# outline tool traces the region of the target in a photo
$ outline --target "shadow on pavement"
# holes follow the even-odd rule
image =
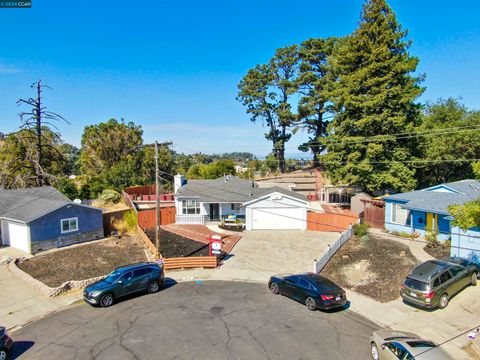
[[[32,347],[33,347],[34,343],[33,341],[14,341],[13,347],[9,359],[15,359],[20,356],[24,354],[26,352]]]

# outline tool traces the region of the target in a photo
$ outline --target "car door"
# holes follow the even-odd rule
[[[311,296],[311,285],[305,280],[299,277],[297,285],[297,290],[296,295],[297,293],[297,299],[302,300],[306,299],[309,296]]]
[[[442,292],[438,295],[442,295],[441,293],[445,293],[446,293],[450,296],[454,295],[456,292],[456,285],[453,276],[450,272],[449,270],[445,270],[439,275],[441,286],[440,288]]]
[[[283,289],[283,295],[296,299],[298,298],[297,289],[298,280],[298,276],[287,276],[289,277],[285,278]]]
[[[380,359],[385,360],[398,360],[401,353],[399,347],[397,343],[387,342],[382,345],[380,351],[380,355],[381,353]]]
[[[134,291],[139,291],[146,290],[149,280],[150,276],[149,275],[150,273],[147,268],[142,268],[134,270],[133,274],[134,282]]]
[[[120,278],[116,283],[117,291],[117,295],[120,296],[124,296],[133,292],[134,291],[134,283],[132,271],[128,271],[123,275]]]
[[[459,292],[460,291],[466,286],[467,286],[470,281],[469,273],[468,272],[466,268],[459,266],[455,266],[450,269],[450,271],[452,274],[454,282],[454,288],[455,292]]]

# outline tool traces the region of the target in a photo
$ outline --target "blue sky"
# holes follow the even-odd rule
[[[145,142],[172,140],[180,152],[201,151],[207,153],[233,151],[249,151],[261,156],[269,152],[271,145],[264,139],[261,124],[252,124],[241,104],[235,100],[237,83],[248,69],[269,59],[277,48],[313,37],[341,36],[352,32],[357,25],[362,5],[360,0],[272,1],[142,1],[129,2],[115,1],[80,1],[34,0],[32,9],[0,9],[0,131],[13,131],[18,125],[16,99],[34,95],[29,86],[34,80],[41,79],[55,90],[45,90],[45,102],[50,109],[59,113],[70,121],[71,125],[59,124],[63,139],[79,146],[84,126],[115,118],[122,118],[143,125]],[[480,55],[480,1],[391,0],[390,4],[404,27],[409,29],[410,37],[414,42],[410,52],[421,58],[419,72],[426,73],[426,92],[420,100],[432,101],[440,97],[461,97],[466,105],[473,109],[480,109],[480,68],[478,62]],[[287,146],[287,153],[298,153],[295,148],[307,136],[298,132]]]

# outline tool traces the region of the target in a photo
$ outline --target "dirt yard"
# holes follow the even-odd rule
[[[160,229],[160,252],[165,257],[177,257],[200,256],[209,256],[208,244],[189,239],[187,238],[162,229]],[[145,232],[154,245],[155,243],[155,230],[146,230]]]
[[[339,250],[322,271],[321,274],[330,278],[340,285],[370,297],[381,302],[387,302],[396,299],[399,295],[399,288],[406,275],[410,273],[414,266],[418,263],[416,258],[412,255],[408,247],[393,240],[378,237],[370,233],[368,241],[362,242],[358,237],[353,237]]]
[[[93,243],[88,243],[63,249],[53,252],[36,256],[23,262],[18,265],[21,269],[37,279],[52,287],[56,287],[69,280],[82,280],[108,274],[117,267],[137,262],[147,261],[144,251],[144,246],[139,238],[126,236],[121,239],[110,239]]]

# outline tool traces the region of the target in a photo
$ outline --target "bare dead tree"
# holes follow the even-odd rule
[[[34,164],[35,172],[35,181],[37,186],[42,186],[46,183],[45,179],[53,177],[44,171],[45,167],[44,164],[45,160],[44,155],[46,147],[50,148],[59,155],[59,158],[64,160],[62,155],[45,137],[45,132],[49,131],[55,140],[61,143],[61,139],[58,131],[58,127],[53,123],[61,121],[69,123],[65,118],[58,114],[47,110],[47,107],[42,104],[42,88],[50,88],[39,80],[30,86],[36,90],[36,98],[20,99],[17,101],[17,105],[27,105],[31,110],[19,113],[21,122],[20,129],[30,131],[34,136],[29,136],[33,142],[35,156],[29,160]],[[53,127],[56,131],[51,130]]]

